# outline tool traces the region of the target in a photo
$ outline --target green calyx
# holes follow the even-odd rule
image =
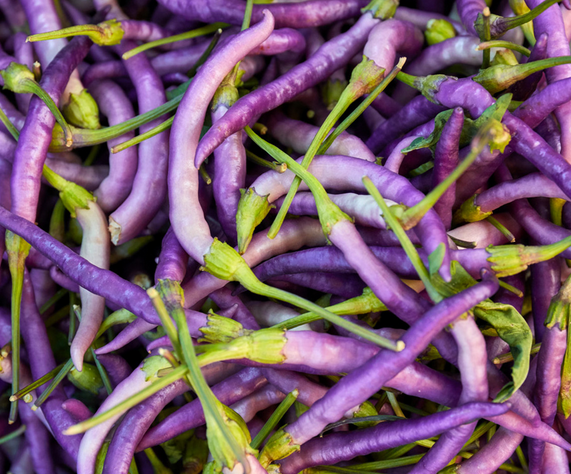
[[[287,457],[295,452],[300,450],[300,446],[296,444],[290,434],[283,428],[274,434],[266,444],[259,456],[259,460],[262,467],[267,468],[274,460],[283,459]]]
[[[69,100],[63,107],[63,115],[69,123],[81,128],[95,130],[101,128],[99,120],[99,110],[96,102],[87,89],[83,89],[79,94],[70,93]]]
[[[568,326],[571,313],[571,280],[567,279],[560,289],[558,293],[554,295],[549,306],[546,319],[544,324],[548,328],[552,328],[558,324],[560,330],[565,330]]]
[[[364,13],[368,11],[371,11],[374,17],[383,20],[391,18],[395,15],[397,7],[399,6],[399,0],[372,0],[366,7],[361,10]]]
[[[353,69],[350,80],[349,85],[340,97],[339,102],[342,102],[346,95],[348,95],[347,99],[352,102],[362,95],[370,93],[372,90],[380,84],[384,77],[385,69],[376,65],[374,61],[364,56],[363,57],[362,61]]]
[[[497,51],[493,59],[490,64],[490,67],[503,65],[504,66],[513,66],[520,65],[512,50],[504,48]]]
[[[0,72],[1,75],[4,81],[4,88],[16,93],[29,93],[33,92],[30,88],[29,81],[35,82],[34,74],[29,69],[27,66],[18,63],[12,62],[8,67]]]
[[[94,25],[80,25],[49,32],[29,36],[27,39],[28,42],[33,42],[61,38],[77,36],[87,36],[96,44],[102,46],[108,46],[120,44],[124,34],[120,21],[113,19]]]
[[[233,69],[224,79],[218,88],[213,99],[213,110],[216,110],[219,106],[224,106],[227,108],[231,107],[239,98],[239,93],[236,85],[239,81],[237,69]],[[241,77],[245,71],[239,71]]]
[[[509,245],[497,246],[489,246],[486,250],[490,255],[487,260],[491,263],[491,268],[499,278],[516,274],[526,270],[529,265],[548,260],[556,256],[571,246],[571,237],[566,238],[553,244],[542,246]]]
[[[440,74],[425,76],[414,76],[401,72],[396,75],[398,80],[416,89],[424,95],[427,99],[436,104],[441,105],[435,98],[436,93],[438,93],[440,89],[440,85],[445,81],[450,79],[457,80],[455,77]]]
[[[487,40],[497,38],[503,35],[509,30],[530,22],[549,7],[559,2],[561,0],[546,0],[532,10],[518,16],[508,18],[491,14],[489,17],[489,34],[491,38],[486,38],[486,34],[487,34],[484,15],[481,12],[473,25],[481,40]]]
[[[199,342],[222,343],[227,343],[239,337],[253,333],[253,331],[242,328],[244,327],[238,321],[218,315],[210,311],[210,312],[207,318],[207,325],[200,328],[200,332],[205,336],[199,340]]]
[[[99,371],[96,366],[84,362],[82,371],[80,372],[73,367],[68,374],[68,378],[75,386],[81,390],[87,391],[96,395],[97,395],[104,386]]]
[[[228,445],[224,440],[229,435],[244,452],[250,454],[258,454],[249,445],[251,438],[245,422],[235,411],[219,402],[216,405],[218,413],[223,421],[223,425],[221,426],[209,420],[206,414],[207,432],[208,445],[212,456],[214,458],[213,467],[215,473],[225,467],[232,471],[239,462],[235,455]],[[224,428],[225,433],[221,432]]]
[[[268,196],[262,196],[257,193],[253,187],[246,190],[241,190],[241,197],[238,206],[236,218],[238,246],[241,255],[245,252],[252,238],[255,229],[263,220],[268,214],[271,209],[275,207],[269,203]]]
[[[69,211],[72,217],[76,218],[76,208],[89,209],[89,202],[95,202],[95,197],[89,192],[75,183],[66,180],[44,165],[42,175],[56,190],[60,191],[59,196],[67,210]]]
[[[204,259],[205,265],[199,269],[207,272],[220,279],[230,281],[240,281],[241,275],[251,272],[251,269],[239,253],[233,248],[227,244],[220,241],[215,237],[208,253],[204,255]]]
[[[440,43],[448,39],[454,38],[456,36],[456,32],[453,25],[449,22],[443,19],[432,19],[427,23],[427,27],[424,33],[428,45],[432,45]]]
[[[571,57],[567,56],[560,57],[543,59],[543,60],[529,62],[524,64],[517,64],[513,65],[503,64],[494,65],[481,71],[475,76],[472,79],[481,85],[493,95],[503,90],[537,72],[548,68],[571,63]]]
[[[214,344],[204,347],[205,354],[201,356],[202,364],[234,359],[247,359],[265,364],[282,364],[286,357],[281,353],[287,341],[284,329],[266,328],[245,335],[232,340],[225,344]]]
[[[159,374],[161,370],[173,368],[172,367],[171,363],[165,358],[161,356],[153,356],[146,358],[141,368],[145,373],[146,376],[145,379],[148,382],[153,382],[160,378]]]
[[[485,219],[493,213],[491,212],[482,212],[480,206],[476,205],[477,194],[476,194],[470,198],[463,203],[460,208],[455,211],[453,218],[453,223],[458,224],[464,222],[475,222],[480,221]]]
[[[31,93],[36,95],[44,102],[59,124],[64,135],[64,140],[62,140],[67,146],[71,146],[73,142],[72,133],[70,128],[66,121],[51,97],[43,90],[36,80],[33,73],[24,65],[18,63],[12,62],[8,67],[0,72],[4,81],[4,88],[16,93]]]

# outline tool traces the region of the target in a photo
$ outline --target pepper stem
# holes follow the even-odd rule
[[[38,379],[34,381],[29,385],[11,396],[9,400],[12,402],[20,399],[42,385],[51,380],[57,375],[62,368],[63,368],[64,364],[60,364],[52,370],[43,376]]]
[[[122,55],[122,59],[126,60],[140,53],[156,47],[202,36],[215,32],[220,29],[229,26],[225,23],[215,23],[180,34],[171,36],[143,44],[126,52]]]
[[[531,55],[531,51],[528,48],[508,41],[500,40],[492,40],[480,43],[475,50],[484,50],[494,48],[503,48],[512,50],[520,53],[528,57]]]
[[[96,416],[70,427],[64,431],[64,435],[73,435],[82,433],[98,425],[120,413],[123,413],[177,380],[185,376],[188,369],[185,365],[181,365],[162,377],[159,378],[149,386],[110,409]]]
[[[250,444],[253,449],[258,449],[266,438],[277,425],[285,414],[296,400],[299,394],[299,389],[295,389],[289,393],[285,398],[278,406]]]
[[[78,36],[87,36],[96,44],[102,46],[108,46],[120,44],[122,37],[123,39],[124,31],[120,23],[117,19],[113,19],[94,25],[78,25],[49,32],[32,35],[27,38],[26,42],[33,42]]]
[[[380,68],[370,59],[363,57],[362,62],[353,70],[350,82],[341,95],[337,103],[325,120],[314,137],[302,161],[301,165],[304,169],[308,168],[323,142],[337,121],[354,101],[363,95],[371,91],[380,84],[384,76],[385,68]],[[303,178],[296,176],[268,233],[268,238],[272,239],[276,236],[280,229]]]
[[[429,273],[421,259],[416,249],[397,218],[393,214],[379,191],[369,177],[365,176],[362,180],[367,190],[381,209],[384,217],[388,225],[394,232],[424,285],[428,294],[432,300],[436,303],[442,300],[442,297],[433,285],[431,281]]]
[[[74,366],[73,362],[70,358],[63,366],[54,378],[50,384],[35,401],[31,408],[34,411],[38,409],[57,386],[61,382]]]
[[[152,299],[155,307],[160,316],[166,331],[179,357],[189,369],[186,375],[186,379],[201,401],[207,423],[207,429],[214,429],[220,439],[210,439],[209,443],[222,443],[223,447],[230,450],[236,460],[244,466],[248,465],[243,451],[229,432],[220,413],[221,404],[217,399],[203,377],[190,334],[182,303],[184,296],[180,284],[171,280],[159,280],[157,286],[158,290],[149,288],[148,292]],[[173,318],[178,328],[173,325]]]
[[[20,360],[20,317],[24,275],[25,267],[25,261],[30,249],[30,245],[19,236],[10,231],[6,231],[6,249],[8,257],[9,268],[12,280],[11,305],[11,325],[12,347],[12,395],[16,394],[19,390]],[[9,423],[14,423],[17,416],[17,400],[11,403],[9,418]]]

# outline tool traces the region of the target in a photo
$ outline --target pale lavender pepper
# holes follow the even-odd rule
[[[198,199],[198,169],[195,165],[194,159],[202,126],[208,105],[221,81],[230,71],[235,63],[244,57],[248,52],[266,39],[273,30],[274,22],[271,14],[267,11],[263,21],[244,31],[226,43],[202,66],[184,95],[174,120],[171,133],[168,178],[168,184],[171,224],[180,243],[190,257],[200,263],[204,262],[203,257],[209,250],[213,240]]]
[[[132,147],[115,154],[111,153],[111,147],[134,137],[134,132],[130,132],[122,136],[108,141],[107,145],[110,153],[109,158],[110,171],[108,175],[94,192],[98,204],[105,213],[113,212],[128,196],[133,184],[138,162],[137,147]],[[133,108],[131,103],[122,89],[112,81],[98,81],[90,84],[90,91],[97,103],[101,112],[108,117],[109,127],[123,122],[135,116]]]
[[[116,245],[126,242],[139,234],[155,216],[165,200],[167,191],[168,137],[168,132],[163,132],[146,140],[138,146],[138,166],[131,191],[127,198],[109,217],[109,226],[112,242]],[[140,54],[123,61],[137,92],[139,112],[143,113],[162,105],[166,100],[164,89],[159,76],[153,69],[145,55]],[[160,124],[161,118],[140,127],[141,134]],[[135,46],[133,42],[123,42],[118,49],[123,52]]]

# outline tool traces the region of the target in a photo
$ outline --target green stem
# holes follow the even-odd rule
[[[488,216],[485,220],[494,226],[497,230],[501,232],[502,234],[510,243],[515,242],[515,237],[509,230],[493,217],[492,216]]]
[[[85,166],[91,166],[94,162],[102,146],[98,145],[94,145],[96,146],[93,146],[89,152],[89,153],[83,164]]]
[[[168,119],[157,126],[140,135],[136,136],[131,139],[112,147],[111,152],[115,154],[126,149],[130,147],[138,144],[168,129],[172,126],[174,120],[174,116]]]
[[[363,83],[363,76],[367,82],[369,80],[367,74],[372,75],[367,71],[360,72],[360,67],[366,65],[369,60],[364,58],[363,62],[356,67],[349,84],[344,90],[335,106],[325,120],[312,140],[308,149],[303,158],[301,165],[304,169],[308,168],[320,147],[335,124],[352,103],[365,93],[369,92]],[[272,225],[268,233],[268,238],[273,239],[278,233],[302,181],[302,176],[296,175]],[[375,72],[380,76],[384,74],[384,69],[375,66],[377,70]],[[373,85],[375,88],[378,84]]]
[[[248,150],[246,150],[246,155],[249,160],[254,163],[281,173],[285,172],[287,169],[287,165],[284,163],[280,164],[276,162],[271,162],[260,157],[256,155]]]
[[[393,69],[373,91],[349,114],[335,129],[325,140],[320,147],[317,153],[319,155],[324,154],[338,136],[355,122],[355,121],[364,111],[386,88],[397,76],[406,62],[406,58],[400,58],[397,65]]]
[[[188,368],[182,365],[173,370],[150,385],[107,411],[68,428],[63,434],[73,435],[82,433],[106,421],[120,413],[122,413],[133,407],[172,383],[185,376]]]
[[[396,416],[400,417],[401,418],[406,418],[402,410],[394,393],[392,392],[387,392],[387,397],[392,408]]]
[[[16,393],[10,397],[10,401],[14,401],[22,398],[26,395],[47,382],[53,379],[59,372],[63,368],[64,364],[60,364],[52,370],[40,378],[34,381],[29,385]]]
[[[58,385],[65,377],[73,367],[73,362],[70,358],[63,366],[58,373],[53,379],[49,386],[45,389],[32,406],[32,410],[37,410]]]
[[[12,394],[19,392],[20,365],[20,323],[21,305],[25,265],[25,260],[29,252],[30,245],[20,237],[10,231],[6,231],[6,249],[8,256],[9,269],[12,281],[11,302],[11,326],[12,348]],[[15,422],[17,415],[17,401],[11,403],[9,418],[9,423]]]
[[[383,216],[389,227],[393,230],[424,285],[431,299],[436,303],[442,300],[442,296],[438,292],[431,282],[429,273],[421,259],[416,249],[405,232],[398,219],[394,216],[380,193],[374,184],[366,175],[362,180],[368,192],[375,200],[383,212]]]
[[[43,314],[64,296],[65,296],[68,291],[67,289],[63,288],[62,288],[56,292],[48,301],[41,306],[39,310],[40,314]]]
[[[246,288],[254,293],[286,302],[298,307],[314,313],[318,315],[322,318],[359,336],[364,339],[381,347],[398,352],[404,349],[404,343],[400,340],[396,342],[378,335],[323,308],[294,294],[289,293],[278,288],[274,288],[259,281],[252,282],[243,280],[239,282]]]
[[[470,152],[450,174],[442,181],[428,194],[418,203],[404,212],[400,220],[404,229],[409,229],[415,226],[420,220],[437,202],[453,183],[458,180],[461,176],[477,158],[487,144],[489,140],[476,140],[476,143],[472,145]]]
[[[556,198],[550,198],[550,213],[552,222],[558,226],[562,226],[562,213],[563,207],[567,201],[562,199]]]
[[[225,23],[214,23],[180,34],[171,36],[154,41],[143,44],[126,52],[122,55],[122,59],[126,60],[140,53],[156,47],[202,36],[215,32],[220,29],[227,27],[229,25]]]
[[[188,368],[187,378],[189,383],[201,401],[205,414],[205,418],[210,426],[215,425],[216,431],[224,436],[224,441],[230,448],[235,456],[243,466],[247,466],[244,453],[225,427],[224,421],[217,406],[219,402],[203,377],[198,359],[196,355],[184,311],[180,303],[182,299],[182,289],[178,283],[168,280],[160,280],[158,287],[161,293],[148,291],[151,295],[156,293],[158,300],[153,302],[158,313],[162,313],[161,320],[166,316],[172,324],[172,319],[167,311],[165,303],[169,306],[170,312],[178,327],[178,332],[171,336],[176,340],[180,356]],[[170,339],[172,329],[166,329]]]
[[[69,294],[69,314],[70,320],[68,336],[68,343],[70,346],[72,342],[75,335],[76,329],[76,312],[75,307],[77,304],[77,298],[75,293],[71,292]]]
[[[253,449],[258,449],[266,438],[277,425],[285,414],[297,399],[299,392],[297,388],[287,395],[283,401],[279,405],[262,428],[251,442],[250,445]]]
[[[17,129],[10,121],[3,110],[0,107],[0,120],[2,123],[4,125],[15,140],[18,141],[20,133]]]
[[[491,41],[490,24],[490,17],[491,13],[489,8],[487,6],[483,12],[484,36],[482,39],[485,41]],[[485,49],[483,53],[482,69],[488,68],[490,64],[490,57],[491,53],[489,49]]]
[[[59,109],[53,100],[35,80],[26,80],[26,86],[29,91],[39,97],[45,104],[53,115],[64,132],[67,147],[71,146],[73,142],[73,136],[72,131]]]
[[[148,459],[151,464],[155,474],[172,474],[172,471],[166,467],[155,453],[152,448],[148,448],[144,450],[144,451]]]
[[[108,394],[112,394],[113,388],[107,372],[98,359],[94,349],[93,344],[90,349],[93,358],[102,380],[105,388]]]
[[[331,472],[348,473],[356,471],[362,472],[363,471],[376,471],[406,466],[415,464],[426,454],[418,454],[401,458],[365,463],[354,465],[349,468],[341,468],[333,466],[326,467],[333,469]]]
[[[504,281],[500,280],[498,280],[499,284],[500,287],[505,289],[513,293],[517,296],[521,298],[525,297],[524,296],[524,293],[520,290],[514,286],[510,285]]]
[[[179,337],[177,329],[162,300],[157,290],[152,287],[147,290],[147,293],[152,302],[156,312],[161,321],[161,324],[165,331],[178,357],[182,355],[181,346],[179,341]]]
[[[387,310],[386,306],[378,299],[370,289],[366,288],[363,295],[345,301],[325,308],[332,313],[339,315],[356,315]],[[322,319],[320,315],[310,312],[293,317],[272,327],[284,329],[290,329]]]
[[[528,57],[530,56],[531,52],[528,48],[508,41],[500,40],[491,40],[484,42],[480,43],[476,49],[477,50],[484,50],[494,48],[504,48],[512,50],[520,53]]]
[[[108,46],[112,45],[119,44],[124,34],[120,21],[114,20],[109,20],[96,25],[90,24],[78,25],[53,31],[28,36],[27,42],[33,42],[78,36],[88,36],[95,44]]]
[[[222,33],[222,29],[218,29],[213,36],[211,41],[209,45],[202,55],[201,55],[197,61],[191,68],[187,73],[187,76],[192,78],[197,72],[199,67],[204,64],[217,44],[219,40]],[[168,91],[166,97],[170,99]]]
[[[10,441],[18,437],[23,434],[26,430],[26,425],[22,425],[12,432],[0,438],[0,445]]]
[[[510,6],[515,15],[522,15],[530,11],[529,7],[526,5],[525,0],[509,0]],[[529,22],[521,25],[525,38],[532,47],[535,46],[536,40],[534,34],[533,22]]]
[[[506,18],[502,18],[502,22],[504,29],[502,34],[509,30],[525,24],[531,22],[548,8],[555,4],[559,3],[562,0],[546,0],[525,14],[513,17]]]
[[[241,26],[242,31],[247,29],[250,27],[251,17],[253,9],[253,0],[247,0],[244,15],[243,22]]]

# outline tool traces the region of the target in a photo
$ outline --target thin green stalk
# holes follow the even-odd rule
[[[112,394],[113,388],[107,372],[98,359],[94,349],[93,344],[90,348],[91,353],[102,380],[105,388],[108,394]]]
[[[383,212],[383,216],[389,227],[393,230],[424,285],[431,299],[436,303],[442,300],[442,296],[438,292],[431,282],[429,273],[425,266],[416,249],[412,243],[398,220],[394,216],[380,193],[374,184],[366,175],[362,180],[368,192],[375,200]]]
[[[402,410],[394,393],[392,392],[387,392],[387,397],[391,406],[391,407],[397,416],[402,418],[406,418]]]
[[[0,438],[0,445],[10,441],[22,435],[26,430],[26,425],[22,425],[12,432]]]
[[[355,121],[364,111],[386,88],[397,76],[406,62],[406,58],[399,58],[398,64],[393,69],[373,91],[345,118],[325,140],[320,147],[317,153],[319,155],[324,154],[338,136],[355,122]]]
[[[523,298],[524,294],[522,291],[515,287],[511,285],[510,285],[504,281],[500,280],[498,280],[499,284],[500,287],[506,289],[506,290],[511,292],[518,296],[518,297]]]
[[[88,155],[83,164],[85,166],[91,166],[94,162],[101,148],[100,144],[96,145],[94,145],[90,150]]]
[[[400,458],[359,464],[350,466],[352,470],[353,469],[359,471],[367,470],[376,471],[384,469],[388,469],[406,466],[415,464],[426,454],[419,454]],[[346,470],[342,472],[347,472]]]
[[[122,55],[122,59],[126,60],[140,53],[156,47],[202,36],[215,32],[219,29],[227,27],[229,25],[225,23],[215,23],[176,35],[171,36],[143,44],[126,52]]]
[[[277,425],[285,414],[297,399],[299,392],[296,388],[287,395],[285,399],[281,402],[264,425],[262,428],[251,442],[250,445],[253,449],[258,449],[266,438]]]
[[[147,290],[147,293],[152,302],[155,309],[161,321],[161,323],[174,348],[177,355],[182,355],[181,347],[177,329],[162,300],[157,290],[152,287]]]
[[[32,410],[37,410],[58,385],[65,377],[73,367],[73,360],[69,359],[54,378],[48,387],[42,393],[36,400],[32,406]]]
[[[493,217],[492,216],[488,216],[485,220],[494,226],[497,230],[501,232],[504,237],[511,243],[515,242],[515,236],[503,225]]]
[[[480,38],[486,41],[491,41],[490,22],[490,18],[491,14],[490,10],[487,6],[483,11],[484,34],[484,38]],[[491,53],[490,49],[484,49],[483,54],[482,69],[487,69],[490,65],[490,53]]]
[[[562,199],[556,198],[550,198],[550,213],[552,222],[558,226],[562,226],[562,215],[563,207],[567,201]]]
[[[304,156],[301,165],[304,169],[308,168],[320,147],[335,124],[354,101],[367,92],[362,83],[361,75],[366,76],[365,72],[356,77],[352,77],[351,81],[344,90],[335,106],[325,120],[312,140],[308,149]],[[302,179],[297,173],[280,208],[277,215],[268,232],[268,238],[273,239],[278,233],[302,181]],[[381,75],[384,73],[384,69],[377,67],[377,74]],[[354,75],[360,66],[367,63],[365,61],[355,68]]]
[[[528,470],[528,464],[520,444],[516,449],[516,454],[521,465],[523,469],[527,472]]]
[[[157,126],[145,132],[117,145],[111,148],[111,152],[115,154],[128,148],[136,145],[168,129],[172,126],[174,119],[174,115]]]
[[[25,267],[25,260],[29,252],[30,246],[25,240],[10,231],[6,231],[6,249],[8,256],[9,268],[12,280],[11,303],[11,326],[12,348],[12,394],[19,392],[20,364],[20,325],[21,305]],[[17,417],[17,400],[10,405],[9,424],[14,423]]]
[[[5,127],[6,127],[8,131],[16,141],[18,141],[20,133],[17,129],[10,121],[4,111],[0,108],[0,120]]]
[[[328,311],[313,303],[298,296],[270,286],[258,281],[251,283],[244,281],[239,282],[247,289],[257,294],[283,301],[312,312],[319,315],[324,319],[381,347],[398,352],[404,349],[404,343],[401,341],[393,341],[378,335],[362,327]]]
[[[64,296],[67,294],[68,290],[64,288],[60,288],[48,301],[41,306],[39,310],[40,314],[43,314],[56,303]]]
[[[186,375],[189,383],[196,393],[202,404],[208,425],[224,436],[224,440],[236,458],[244,466],[248,466],[244,454],[237,442],[228,432],[217,405],[221,405],[206,382],[201,371],[201,366],[196,355],[184,311],[180,303],[182,299],[182,290],[177,283],[167,280],[161,280],[158,285],[161,295],[156,291],[147,293],[155,295],[153,302],[158,313],[162,313],[161,320],[166,316],[172,325],[171,313],[178,327],[178,333],[176,328],[171,340],[176,339],[177,348],[181,358],[189,369]],[[165,328],[170,339],[173,328]],[[177,301],[177,293],[180,293],[180,299]],[[170,311],[167,311],[165,304],[168,304]]]
[[[72,342],[75,335],[76,329],[76,314],[75,307],[77,304],[77,298],[76,293],[70,292],[69,301],[70,299],[69,308],[69,314],[70,320],[68,336],[68,343],[70,346]]]
[[[284,163],[281,164],[276,162],[271,162],[260,157],[248,150],[246,150],[247,159],[256,164],[273,170],[283,174],[287,169],[287,165]]]
[[[66,306],[58,310],[53,314],[50,316],[45,320],[45,325],[47,329],[65,318],[69,316],[69,305],[66,305]]]
[[[218,29],[215,33],[208,47],[191,68],[186,75],[191,78],[197,73],[199,67],[206,62],[206,61],[217,44],[219,40],[222,33],[222,29]],[[167,92],[167,98],[169,98],[169,92]],[[186,87],[188,88],[188,84]]]
[[[63,433],[67,435],[73,435],[83,433],[88,430],[113,417],[117,414],[128,410],[177,380],[185,376],[188,369],[186,366],[181,365],[168,373],[149,386],[105,412],[70,427]]]
[[[528,48],[508,41],[500,40],[493,40],[480,43],[476,49],[477,50],[484,50],[494,48],[504,48],[512,50],[520,53],[528,57],[530,56],[531,52]]]
[[[36,380],[10,397],[10,401],[14,401],[20,399],[37,388],[43,385],[47,382],[53,379],[60,371],[63,368],[64,364],[60,364],[49,372],[40,378]]]

